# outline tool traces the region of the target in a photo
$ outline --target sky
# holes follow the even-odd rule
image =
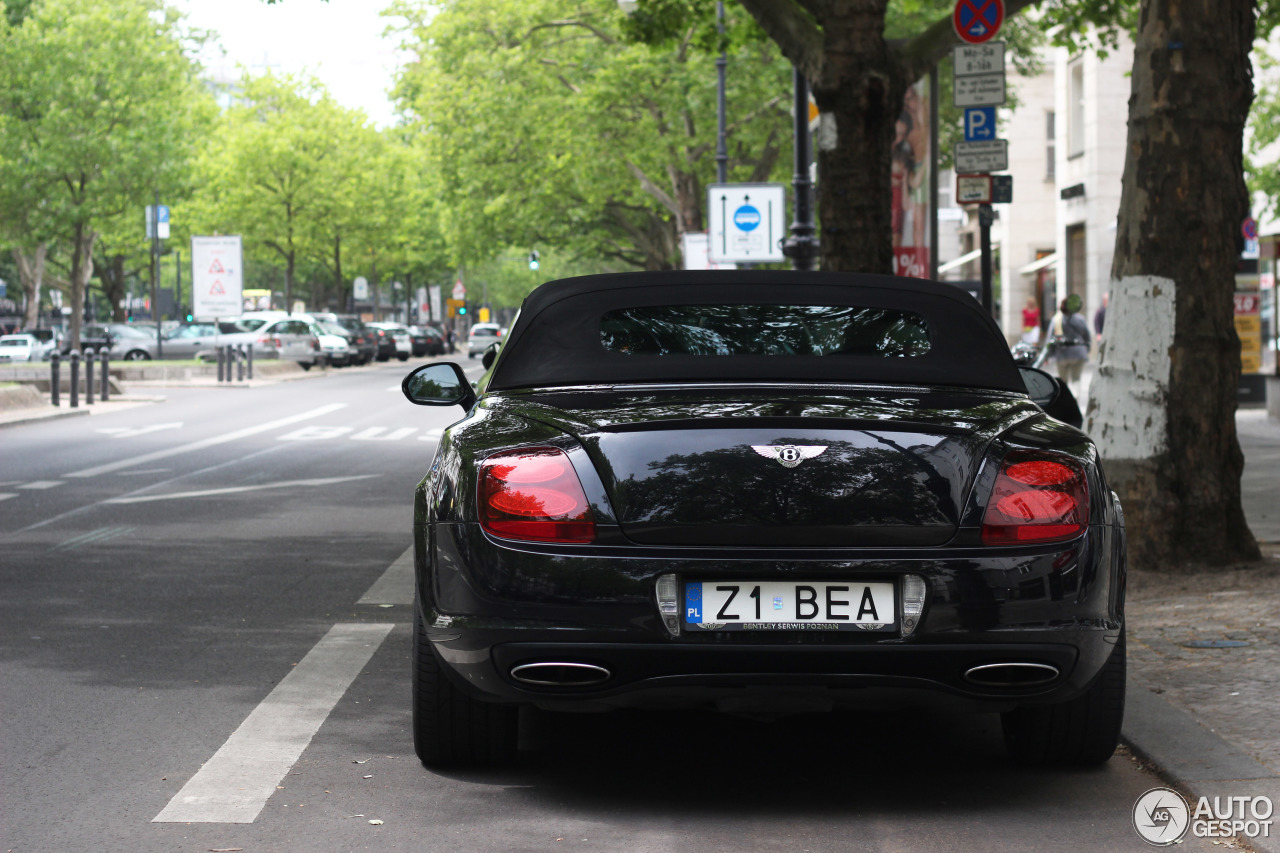
[[[172,4],[187,14],[189,26],[216,31],[225,56],[215,48],[206,50],[200,57],[207,68],[221,76],[238,77],[237,64],[259,73],[266,66],[279,73],[308,72],[319,79],[340,104],[364,110],[379,127],[394,124],[394,110],[386,92],[392,85],[397,64],[396,37],[383,38],[382,32],[398,19],[381,18],[379,12],[389,5],[389,0],[288,0],[269,5],[263,0],[172,0]]]

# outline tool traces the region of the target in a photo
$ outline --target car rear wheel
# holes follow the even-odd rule
[[[476,701],[459,690],[447,677],[429,641],[419,608],[415,602],[414,609],[415,630],[413,643],[412,708],[414,747],[419,758],[426,767],[461,767],[492,766],[507,763],[514,758],[517,745],[518,707]]]
[[[140,350],[132,350],[127,352],[124,358],[127,361],[141,361],[150,360],[150,356],[146,351]]]
[[[397,356],[398,360],[402,362],[406,362],[409,358],[409,354],[405,353],[398,353]]]
[[[1126,674],[1126,643],[1123,631],[1100,675],[1085,693],[1068,702],[1057,705],[1021,708],[1002,714],[1002,727],[1008,752],[1018,761],[1032,765],[1083,766],[1102,764],[1110,758],[1118,743],[1124,710]]]

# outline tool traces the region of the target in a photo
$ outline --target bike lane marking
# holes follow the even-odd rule
[[[190,443],[129,458],[65,474],[65,477],[85,478],[111,472],[141,464],[226,443],[303,421],[323,416],[346,407],[345,402],[325,405],[313,410]]]
[[[252,823],[339,701],[394,627],[391,623],[339,623],[330,630],[249,715],[224,744],[180,790],[151,822]]]

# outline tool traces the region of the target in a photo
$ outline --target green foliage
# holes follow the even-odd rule
[[[696,32],[656,45],[628,43],[623,29],[631,25],[613,0],[453,0],[433,15],[425,5],[403,3],[392,10],[407,20],[404,45],[417,56],[397,81],[396,97],[426,151],[442,233],[454,260],[470,265],[515,247],[549,247],[605,265],[662,268],[676,263],[680,230],[701,230],[704,186],[714,178],[716,74],[713,55],[697,45]],[[770,44],[758,39],[734,49],[729,74],[731,180],[766,179],[786,174],[777,154],[789,146],[790,119],[786,109],[790,70]],[[687,4],[674,12],[688,15],[696,8]]]
[[[1280,94],[1275,87],[1260,83],[1257,88],[1246,135],[1245,171],[1250,191],[1265,196],[1264,209],[1253,213],[1275,216],[1280,210],[1280,158],[1276,157],[1277,145],[1280,141]],[[1257,77],[1263,81],[1273,79],[1280,73],[1280,60],[1264,48],[1254,52],[1258,68]]]

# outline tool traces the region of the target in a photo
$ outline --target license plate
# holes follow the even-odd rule
[[[810,581],[762,582],[705,581],[685,583],[685,625],[694,630],[841,630],[896,631],[895,584],[888,582]]]

